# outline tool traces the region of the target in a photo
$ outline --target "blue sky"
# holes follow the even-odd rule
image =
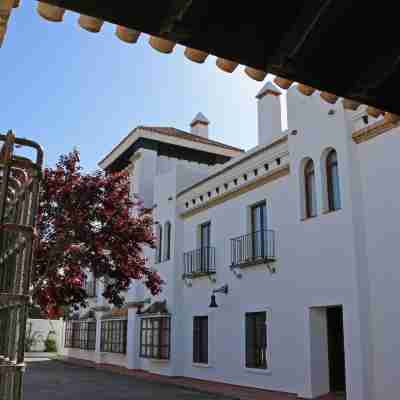
[[[148,35],[142,35],[136,45],[127,45],[115,37],[113,24],[105,24],[100,34],[88,33],[77,26],[77,14],[67,13],[63,23],[49,23],[36,14],[36,2],[22,2],[22,6],[13,12],[4,44],[0,51],[1,92],[2,96],[0,111],[0,132],[13,129],[18,136],[28,137],[41,143],[45,150],[47,165],[53,165],[60,154],[67,152],[76,146],[80,149],[83,166],[90,170],[96,168],[97,162],[137,125],[174,126],[188,131],[190,121],[199,110],[210,119],[210,138],[247,149],[256,145],[257,130],[256,94],[263,84],[252,80],[244,74],[241,66],[232,75],[221,72],[215,67],[215,58],[210,56],[202,66],[189,61],[183,56],[184,47],[178,45],[172,55],[160,54],[148,45]]]

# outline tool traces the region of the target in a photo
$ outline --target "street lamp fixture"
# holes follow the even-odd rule
[[[227,295],[229,291],[228,289],[228,285],[227,284],[217,289],[214,289],[211,296],[211,301],[209,307],[212,308],[217,308],[218,306],[216,302],[216,298],[215,293],[221,293]]]

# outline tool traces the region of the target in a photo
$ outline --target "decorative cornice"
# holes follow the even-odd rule
[[[220,175],[221,175],[254,157],[265,151],[269,150],[278,146],[284,143],[287,143],[288,139],[288,135],[285,135],[268,145],[259,149],[256,152],[247,154],[246,153],[238,160],[233,159],[232,162],[228,162],[229,165],[223,167],[214,173],[212,173],[203,179],[188,187],[183,190],[177,194],[177,199],[186,193],[206,182]]]
[[[353,141],[358,144],[372,139],[393,129],[394,128],[399,126],[399,123],[395,123],[388,121],[381,120],[369,126],[364,128],[357,131],[352,134]]]
[[[269,174],[263,176],[248,183],[233,191],[227,192],[227,193],[215,198],[200,206],[182,213],[179,215],[184,219],[185,219],[197,214],[231,199],[235,198],[256,188],[278,179],[285,176],[289,175],[290,171],[290,165],[286,165],[275,169]]]

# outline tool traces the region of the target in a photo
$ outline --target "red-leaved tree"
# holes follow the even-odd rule
[[[35,254],[32,279],[34,299],[49,316],[57,316],[64,307],[86,305],[88,296],[83,286],[87,271],[91,271],[96,278],[106,278],[103,296],[111,303],[117,306],[122,305],[124,300],[123,294],[128,288],[132,280],[142,280],[152,294],[160,293],[162,282],[159,275],[147,266],[143,251],[144,246],[154,247],[153,222],[151,210],[144,208],[141,201],[129,195],[129,178],[127,173],[104,174],[101,170],[91,174],[84,174],[80,165],[79,151],[75,150],[67,155],[61,156],[55,168],[46,168],[41,188],[37,228],[39,239]]]

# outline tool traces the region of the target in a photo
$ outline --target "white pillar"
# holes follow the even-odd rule
[[[101,322],[102,322],[101,318],[103,314],[102,312],[96,312],[96,337],[95,354],[93,360],[96,363],[100,363],[102,362],[101,343]]]
[[[129,308],[128,311],[127,341],[127,369],[140,369],[139,347],[140,343],[140,329],[139,325],[140,321],[137,315],[137,308]]]

